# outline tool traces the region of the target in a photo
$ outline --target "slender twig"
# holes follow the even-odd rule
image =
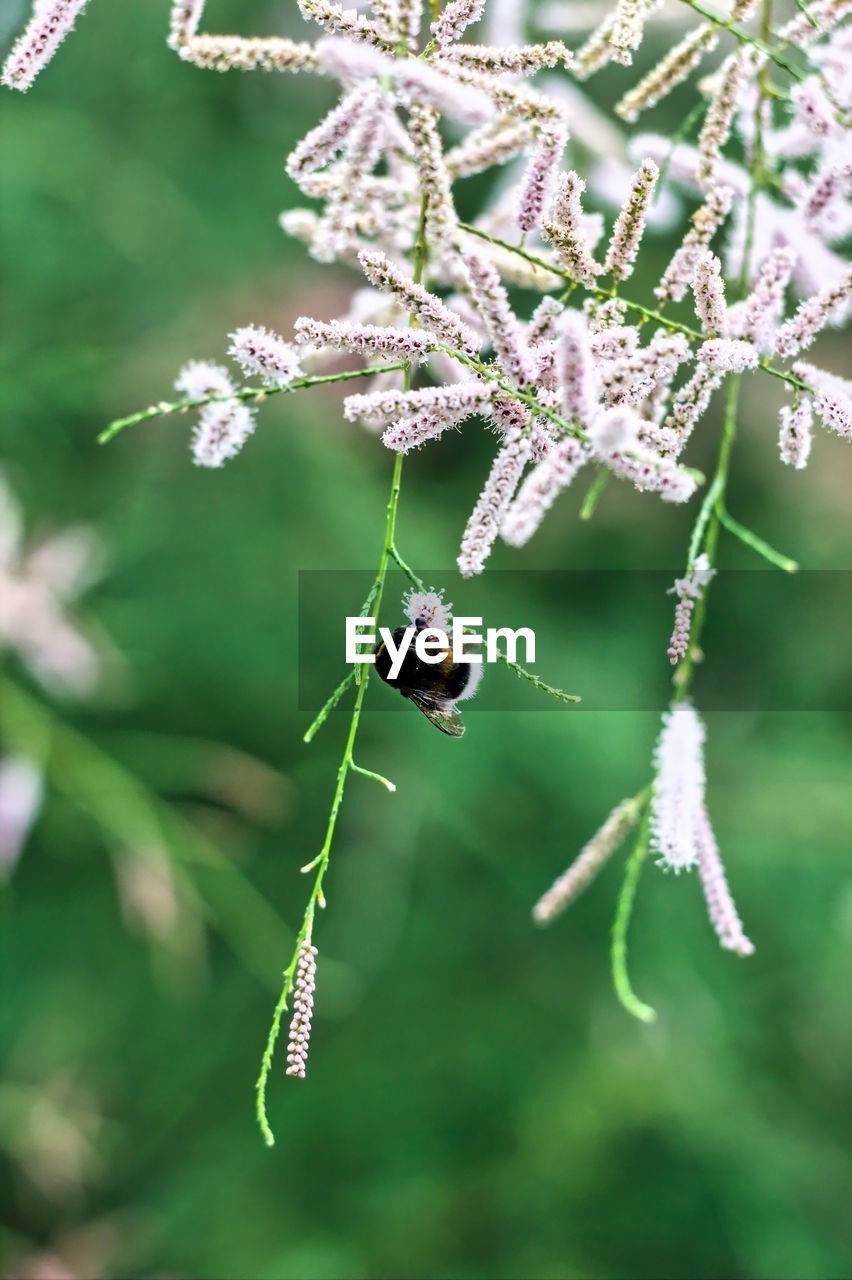
[[[638,880],[649,848],[649,810],[646,808],[635,845],[626,863],[624,877],[618,899],[611,940],[611,961],[613,984],[620,1003],[630,1014],[644,1022],[653,1022],[656,1017],[656,1011],[637,997],[630,981],[627,964],[627,935],[634,904]]]
[[[771,545],[730,516],[723,504],[719,504],[718,517],[721,524],[731,533],[768,561],[783,571],[790,573],[797,572],[799,567],[797,562],[774,549]]]
[[[580,696],[568,694],[544,682],[536,675],[498,651],[497,656],[500,661],[521,678],[529,682],[536,688],[543,691],[561,701],[568,703],[578,703],[582,700]]]
[[[353,753],[372,664],[362,662],[358,667],[357,688],[346,742],[339,766],[324,840],[319,853],[302,870],[307,873],[316,871],[302,923],[290,963],[284,971],[281,992],[274,1011],[256,1086],[256,1117],[264,1140],[268,1146],[274,1145],[274,1136],[267,1115],[266,1090],[284,1012],[287,1008],[302,947],[310,944],[316,907],[325,907],[323,884],[328,867],[333,839],[349,771],[365,775],[393,790],[393,784],[382,777],[355,764]],[[386,511],[385,529],[377,573],[364,607],[378,616],[390,561],[394,556],[396,525],[401,483],[403,455],[399,453],[395,456]],[[425,228],[428,206],[425,193],[421,198],[421,209],[414,258],[414,279],[421,280],[426,260]],[[404,364],[404,389],[410,389],[412,375],[411,362]]]
[[[611,472],[605,468],[601,467],[583,499],[579,514],[580,520],[587,521],[591,519],[603,490],[611,476]]]
[[[696,0],[681,0],[717,28],[728,32],[743,44],[749,45],[757,49],[796,80],[800,81],[804,79],[803,73],[783,58],[769,45],[770,31],[758,38],[753,37],[730,21],[721,18]]]
[[[114,421],[97,436],[98,443],[105,444],[126,428],[156,417],[185,412],[212,403],[237,400],[247,403],[260,403],[271,396],[321,385],[331,384],[405,368],[401,362],[368,367],[363,369],[342,371],[330,374],[302,377],[282,386],[243,387],[226,394],[215,394],[172,402],[163,401],[123,418]]]
[[[355,679],[355,666],[347,674],[327,700],[302,738],[305,743],[310,743],[319,729]]]

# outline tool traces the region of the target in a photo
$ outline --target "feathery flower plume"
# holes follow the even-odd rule
[[[436,388],[427,388],[420,392],[409,393],[408,409],[414,408],[415,412],[400,418],[385,431],[382,440],[386,447],[398,452],[406,453],[411,449],[439,436],[477,412],[485,412],[493,395],[493,389],[481,383],[473,384],[468,383]]]
[[[697,423],[706,411],[714,391],[722,384],[723,372],[699,361],[690,380],[681,387],[675,395],[671,410],[664,422],[663,429],[670,434],[670,442],[665,452],[675,457],[679,455]]]
[[[480,346],[477,336],[450,307],[434,294],[417,282],[379,250],[359,253],[359,260],[367,278],[379,289],[394,296],[405,310],[415,315],[420,325],[448,345],[471,356],[478,354]]]
[[[295,348],[273,332],[260,326],[247,326],[234,331],[230,336],[232,342],[228,352],[237,362],[247,376],[259,376],[264,384],[271,386],[280,386],[289,384],[302,375],[298,353]]]
[[[354,41],[361,41],[382,49],[390,49],[388,42],[377,22],[351,8],[344,8],[342,4],[329,0],[298,0],[299,9],[304,18],[313,20],[322,26],[330,35],[343,35]]]
[[[195,36],[206,0],[172,0],[172,6],[170,16],[169,34],[167,42],[170,48],[175,49]]]
[[[304,136],[291,153],[286,162],[286,171],[294,181],[299,182],[306,175],[311,174],[328,162],[342,148],[347,137],[358,119],[367,99],[369,90],[361,84],[344,95],[337,107],[333,108],[320,123]]]
[[[554,100],[552,96],[539,92],[500,76],[478,70],[462,61],[453,60],[454,78],[463,84],[475,86],[488,93],[498,109],[526,120],[563,119],[565,114],[562,104]],[[442,63],[445,67],[448,63],[445,58]]]
[[[696,257],[692,285],[695,302],[695,310],[704,332],[714,334],[724,334],[727,330],[727,312],[721,264],[719,258],[708,250],[701,250]]]
[[[27,838],[40,810],[44,792],[44,781],[41,769],[28,757],[20,755],[8,755],[0,759],[0,878],[11,873],[18,861]]]
[[[617,280],[627,279],[632,273],[637,252],[644,231],[645,219],[659,173],[658,167],[653,160],[645,159],[632,179],[628,197],[616,220],[604,263],[604,272],[610,274]]]
[[[791,89],[790,96],[795,116],[807,129],[818,137],[826,137],[832,130],[835,123],[835,112],[829,99],[816,76],[810,76],[805,80],[795,85]]]
[[[671,460],[643,445],[640,438],[646,424],[629,406],[619,406],[606,409],[598,413],[588,428],[589,443],[595,455],[618,477],[630,481],[638,490],[658,493],[664,501],[680,503],[688,500],[695,493],[696,481],[690,473],[674,464]]]
[[[201,408],[198,423],[192,435],[192,452],[195,463],[200,466],[215,468],[237,454],[253,431],[255,425],[253,411],[237,399],[207,403]]]
[[[445,154],[446,169],[452,178],[457,178],[474,175],[494,166],[502,164],[524,151],[531,141],[533,125],[525,121],[519,122],[505,116],[471,132],[455,147]]]
[[[852,399],[843,395],[822,392],[814,398],[814,411],[825,426],[843,438],[852,439]]]
[[[537,369],[520,325],[510,305],[507,293],[493,264],[476,253],[465,257],[470,278],[472,294],[502,368],[521,390],[525,389],[536,382]]]
[[[651,804],[651,848],[659,855],[660,865],[678,871],[692,867],[698,859],[698,831],[704,799],[705,779],[703,748],[705,728],[691,703],[681,702],[673,705],[663,717],[663,726],[655,749],[654,762],[656,773]]]
[[[306,42],[297,42],[281,37],[242,37],[230,35],[196,35],[205,0],[173,0],[168,41],[169,47],[176,51],[181,59],[199,67],[223,72],[229,70],[294,71],[319,68],[315,48]]]
[[[412,52],[416,50],[420,34],[422,20],[423,0],[393,0],[399,15],[399,27],[402,38],[406,40],[408,49]]]
[[[734,193],[731,187],[719,185],[708,190],[705,202],[691,217],[692,225],[672,259],[654,293],[660,302],[670,298],[675,301],[681,301],[693,280],[696,262],[702,249],[706,249],[716,231],[730,211]]]
[[[266,72],[293,72],[318,69],[318,62],[314,47],[305,42],[297,42],[281,37],[243,37],[223,35],[219,36],[201,34],[173,46],[181,59],[202,69],[223,72],[231,70],[245,71],[262,70]]]
[[[614,325],[597,331],[590,329],[590,344],[592,352],[596,359],[614,362],[622,360],[633,355],[637,348],[639,336],[637,328],[632,325]]]
[[[599,383],[592,354],[587,322],[580,312],[566,309],[559,322],[560,334],[557,347],[557,366],[564,418],[581,425],[589,424],[596,412],[599,394]]]
[[[810,346],[819,332],[828,325],[839,324],[848,309],[852,295],[852,269],[847,269],[839,280],[801,303],[794,316],[778,329],[775,340],[775,351],[782,356],[791,356]]]
[[[782,462],[798,470],[802,469],[806,466],[812,445],[812,401],[805,395],[796,406],[783,406],[780,411],[779,450]]]
[[[394,68],[394,59],[380,47],[350,39],[344,36],[328,35],[319,39],[314,46],[319,72],[338,80],[344,87],[349,88],[361,81],[375,82],[384,78],[390,78]]]
[[[478,21],[482,15],[486,0],[449,0],[438,18],[431,26],[431,31],[437,42],[442,48],[453,44],[460,39],[467,27]]]
[[[537,902],[532,912],[534,921],[542,926],[548,924],[570,905],[588,886],[634,826],[640,810],[633,798],[623,801],[613,809],[602,826],[583,848],[575,860]]]
[[[642,111],[655,105],[674,88],[685,80],[707,52],[713,51],[718,43],[718,33],[715,26],[706,23],[700,25],[690,32],[664,56],[662,60],[631,90],[620,101],[615,108],[616,113],[628,123],[634,123]]]
[[[403,612],[412,625],[420,625],[447,631],[452,621],[452,604],[444,601],[444,589],[437,591],[431,589],[426,592],[411,590],[403,596]]]
[[[507,435],[506,442],[496,456],[486,483],[470,517],[463,535],[457,563],[463,577],[473,576],[481,572],[497,536],[504,516],[517,488],[521,475],[530,455],[530,440],[521,429],[514,428]]]
[[[755,948],[744,932],[743,927],[732,897],[705,804],[701,802],[698,810],[696,823],[697,865],[710,919],[722,947],[744,957],[753,954]]]
[[[494,74],[529,75],[539,70],[552,68],[558,65],[570,67],[574,57],[561,41],[555,40],[539,44],[496,48],[489,45],[459,44],[441,50],[440,57],[441,62],[452,61],[467,67]]]
[[[392,355],[415,362],[424,360],[435,343],[427,333],[412,329],[400,329],[390,326],[352,324],[336,320],[322,322],[309,317],[299,317],[293,326],[296,343],[324,346],[365,354],[373,353],[385,355]]]
[[[637,348],[638,333],[633,326],[607,330],[591,343],[596,355],[601,355],[601,348],[611,354],[600,369],[604,403],[610,406],[627,404],[638,405],[657,391],[665,400],[670,385],[678,366],[690,357],[690,348],[683,334],[659,330],[645,348]],[[620,344],[623,348],[624,355],[617,350]]]
[[[638,48],[642,39],[647,18],[661,4],[662,0],[619,0],[612,15],[612,24],[608,32],[607,38],[613,49],[612,59],[622,65],[632,65],[632,52]]]
[[[613,60],[614,48],[610,38],[614,23],[614,13],[609,13],[574,55],[573,68],[576,78],[582,82]]]
[[[199,400],[211,397],[220,397],[232,394],[235,389],[227,370],[223,367],[210,362],[198,361],[190,361],[180,372],[175,384],[176,389],[190,399]]]
[[[518,225],[522,231],[529,232],[538,226],[544,209],[549,200],[556,174],[567,140],[567,131],[561,123],[545,123],[540,128],[537,147],[528,165],[521,183],[518,204]]]
[[[410,391],[395,388],[351,395],[344,399],[344,415],[349,421],[361,420],[376,426],[384,425],[408,414],[426,412],[440,414],[446,411],[452,415],[457,411],[464,416],[474,414],[484,407],[499,390],[481,380],[468,379],[447,385],[425,387]]]
[[[557,321],[564,311],[564,304],[549,295],[545,295],[537,305],[530,319],[527,329],[526,337],[530,345],[534,346],[547,341],[553,341],[557,336]]]
[[[704,589],[715,573],[707,556],[702,554],[696,558],[692,571],[682,578],[676,580],[668,594],[677,594],[678,602],[675,611],[674,627],[667,652],[672,665],[676,665],[686,654],[689,642],[692,615],[695,603],[702,596]]]
[[[807,11],[798,14],[778,31],[777,39],[780,44],[788,43],[798,46],[802,46],[820,39],[825,34],[831,31],[852,9],[852,0],[819,0],[808,7]]]
[[[298,958],[293,1001],[293,1013],[289,1029],[286,1075],[304,1078],[306,1073],[306,1063],[309,1047],[314,1001],[317,948],[305,941],[301,947]]]
[[[24,92],[30,87],[38,74],[53,57],[61,43],[73,28],[76,20],[85,7],[87,0],[42,0],[35,4],[29,23],[11,50],[3,66],[0,82],[9,88]]]
[[[409,108],[408,127],[417,158],[420,181],[427,200],[427,222],[429,233],[436,245],[444,252],[454,250],[457,237],[457,222],[452,193],[451,179],[446,166],[434,108],[413,102]]]
[[[756,368],[759,362],[758,352],[752,343],[743,340],[733,339],[717,338],[706,341],[698,350],[698,360],[723,374],[737,373]]]
[[[842,437],[852,439],[852,381],[829,373],[807,362],[801,361],[795,363],[792,368],[794,375],[812,385],[815,393],[813,403],[814,411],[825,426]]]
[[[544,239],[552,244],[559,262],[575,280],[582,284],[593,285],[602,268],[594,261],[586,238],[581,200],[586,185],[576,172],[571,171],[561,176],[551,219],[543,222],[541,232]]]
[[[537,530],[549,510],[561,492],[569,486],[588,457],[588,452],[580,442],[566,435],[537,464],[523,481],[516,497],[506,511],[500,527],[500,536],[509,546],[520,547],[525,545]]]
[[[721,152],[728,140],[737,106],[745,68],[741,53],[736,53],[729,56],[720,68],[718,87],[712,97],[699,137],[697,146],[698,158],[698,177],[703,185],[708,186],[713,182]]]
[[[627,315],[627,309],[624,300],[617,297],[613,297],[599,304],[594,300],[588,300],[585,305],[590,318],[590,333],[598,333],[610,328],[623,326]]]
[[[796,252],[791,246],[779,246],[764,260],[752,291],[737,313],[735,324],[732,317],[732,331],[735,336],[749,339],[762,354],[773,350],[775,328],[783,311],[785,293],[796,259]]]
[[[395,79],[402,102],[418,102],[422,105],[431,105],[443,115],[464,123],[481,124],[492,120],[496,113],[496,106],[492,96],[480,85],[470,82],[461,82],[456,74],[445,74],[442,67],[414,58],[395,64],[391,73]]]
[[[850,223],[847,200],[852,182],[852,163],[844,160],[827,162],[817,173],[813,181],[804,188],[796,203],[808,228],[817,234],[821,234],[827,239],[835,240],[844,238],[844,231],[848,231]]]

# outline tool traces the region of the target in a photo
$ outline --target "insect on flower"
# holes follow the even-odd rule
[[[471,698],[476,692],[482,676],[483,664],[481,660],[456,662],[450,650],[439,661],[427,662],[420,657],[413,642],[422,631],[435,631],[435,638],[423,639],[420,647],[433,655],[447,648],[445,628],[450,616],[450,607],[444,604],[440,594],[432,592],[410,592],[404,606],[412,625],[397,627],[392,636],[392,643],[396,651],[408,644],[403,660],[395,675],[391,674],[393,666],[392,656],[383,639],[374,650],[377,674],[388,684],[414,703],[434,726],[449,736],[461,737],[465,730],[457,705],[459,701]]]

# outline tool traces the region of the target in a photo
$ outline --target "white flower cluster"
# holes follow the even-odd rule
[[[710,918],[722,946],[744,956],[753,953],[754,947],[745,935],[728,886],[705,804],[704,726],[692,705],[685,701],[674,704],[665,715],[655,754],[656,773],[651,803],[651,846],[663,867],[677,872],[698,866]]]

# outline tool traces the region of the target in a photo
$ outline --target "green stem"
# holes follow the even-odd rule
[[[797,562],[779,552],[764,540],[731,517],[723,504],[718,507],[718,515],[720,522],[727,530],[776,567],[786,572],[791,573],[797,572],[799,567]]]
[[[611,473],[608,469],[601,467],[585,496],[580,509],[579,516],[581,520],[586,521],[591,519],[604,488],[611,477]]]
[[[529,682],[537,689],[543,691],[561,701],[568,703],[578,703],[582,700],[580,696],[568,694],[544,682],[536,675],[498,651],[497,656],[500,661],[521,678]]]
[[[256,1086],[256,1117],[263,1139],[268,1146],[274,1145],[274,1135],[268,1120],[266,1101],[267,1084],[284,1013],[287,1009],[301,949],[310,943],[316,907],[324,908],[323,882],[327,870],[337,821],[349,772],[358,773],[380,782],[392,791],[394,785],[381,776],[356,765],[353,753],[372,664],[362,663],[353,672],[357,687],[347,738],[338,772],[323,844],[317,856],[301,870],[307,873],[315,869],[316,873],[291,961],[284,973],[281,992],[274,1011]],[[390,559],[400,563],[401,558],[395,551],[395,535],[404,455],[399,453],[395,456],[387,507],[383,544],[376,576],[364,608],[379,615]],[[425,230],[428,206],[425,194],[421,198],[420,217],[414,255],[414,279],[421,280],[426,260]],[[345,680],[333,694],[309,732],[312,736],[344,691]],[[411,386],[411,362],[404,366],[404,386],[407,391]]]
[[[762,553],[786,562],[781,567],[792,565],[761,540],[727,516],[725,500],[732,451],[736,430],[741,374],[730,375],[727,387],[724,422],[714,477],[700,509],[690,541],[687,571],[692,571],[698,554],[702,551],[711,566],[715,565],[720,528],[736,524],[736,534]],[[753,178],[749,193],[746,214],[746,235],[739,284],[739,296],[743,300],[748,294],[755,225],[757,197],[766,175],[762,111],[768,84],[768,69],[764,65],[758,76],[758,92],[754,110],[754,137]],[[710,585],[708,581],[697,600],[692,618],[688,648],[673,676],[675,702],[683,701],[690,693],[696,666],[701,657],[700,643],[705,623]],[[764,41],[771,36],[772,0],[763,0],[761,12],[761,36]]]
[[[174,413],[181,413],[211,403],[236,400],[246,403],[260,403],[271,396],[316,386],[341,382],[408,367],[402,363],[379,365],[357,370],[340,371],[336,373],[299,378],[286,385],[263,387],[242,387],[229,394],[218,394],[197,398],[189,398],[174,402],[160,402],[126,417],[112,422],[97,438],[98,443],[106,444],[125,428],[156,417]]]
[[[700,547],[712,567],[715,563],[715,555],[721,524],[720,512],[723,506],[733,444],[736,432],[736,420],[741,376],[731,375],[727,387],[725,415],[715,474],[699,512],[690,542],[688,566],[691,572]],[[706,617],[709,586],[707,582],[696,604],[693,615],[688,649],[674,673],[675,703],[684,700],[689,694],[696,666],[701,657],[700,642]]]
[[[311,742],[316,733],[325,721],[330,713],[338,703],[346,691],[355,679],[356,668],[354,666],[347,674],[330,696],[303,737],[303,741],[307,744]]]
[[[626,864],[624,877],[618,899],[611,941],[611,961],[613,984],[619,1001],[628,1013],[646,1023],[655,1021],[656,1011],[637,997],[630,981],[627,964],[627,935],[634,904],[638,880],[649,848],[650,811],[646,808],[634,848]]]
[[[727,31],[741,43],[752,46],[760,51],[797,81],[805,79],[803,73],[794,67],[777,53],[767,42],[771,37],[771,29],[762,28],[760,39],[756,38],[743,31],[732,22],[720,18],[696,0],[682,0],[690,7],[718,29]]]

